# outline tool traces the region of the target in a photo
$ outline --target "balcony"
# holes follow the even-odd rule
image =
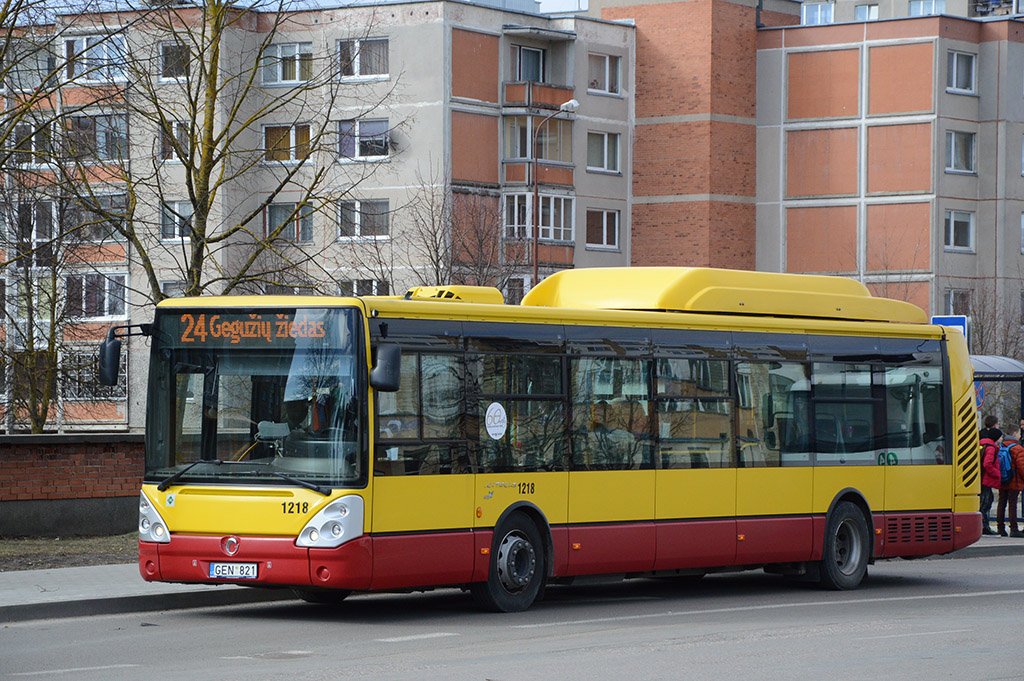
[[[557,109],[560,105],[573,98],[574,94],[574,88],[568,86],[528,81],[508,81],[503,83],[503,89],[502,106],[512,108],[542,109],[551,110]]]

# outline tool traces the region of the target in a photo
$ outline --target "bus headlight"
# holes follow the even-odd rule
[[[140,541],[163,543],[170,543],[170,537],[166,524],[154,505],[144,492],[140,492],[138,533]]]
[[[305,526],[297,537],[296,545],[311,548],[334,548],[363,534],[364,503],[361,496],[351,495],[334,500],[318,512]]]

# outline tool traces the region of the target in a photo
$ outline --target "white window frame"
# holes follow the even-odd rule
[[[977,156],[976,133],[964,131],[950,130],[946,132],[946,165],[945,169],[946,173],[969,174],[976,174]],[[964,154],[957,154],[958,140],[961,144],[969,142],[969,167],[958,167],[957,161]]]
[[[615,133],[595,131],[588,131],[587,144],[587,172],[600,172],[620,174],[620,161],[621,137],[619,133]],[[596,141],[600,137],[601,154],[602,156],[601,165],[591,165],[590,151],[592,141]]]
[[[523,52],[539,55],[539,78],[528,82],[547,83],[547,77],[546,71],[547,67],[547,49],[524,45],[512,45],[512,67],[511,80],[516,81],[528,81],[529,79],[523,77]]]
[[[914,17],[939,15],[945,13],[945,8],[946,0],[910,0],[908,8],[909,16]]]
[[[954,252],[971,253],[975,252],[975,233],[976,229],[975,212],[953,209],[946,209],[944,213],[944,250],[948,252]],[[956,245],[957,224],[963,224],[964,215],[967,219],[968,239],[968,245]]]
[[[188,45],[180,42],[164,42],[159,45],[159,65],[160,67],[159,80],[166,82],[176,82],[187,78],[190,70],[191,56],[191,51]],[[177,48],[183,69],[183,73],[175,75],[167,75],[168,55],[165,51],[168,48]]]
[[[123,363],[118,373],[117,384],[113,386],[106,386],[99,383],[97,369],[98,356],[95,348],[81,347],[73,347],[62,353],[61,362],[66,369],[62,378],[61,395],[64,400],[75,402],[123,402],[128,398],[127,365],[130,353],[124,353]]]
[[[955,94],[974,94],[976,90],[977,55],[972,53],[953,50],[947,51],[947,78],[946,91]],[[967,88],[957,87],[958,77],[965,68],[969,69],[969,84]],[[961,58],[965,57],[969,58],[969,67],[961,67]]]
[[[388,37],[380,37],[376,38],[346,39],[337,41],[337,47],[339,78],[344,81],[368,81],[385,80],[389,79],[390,61],[390,42]],[[384,71],[364,73],[366,69],[373,66],[363,64],[362,53],[364,46],[373,43],[384,43]],[[351,45],[351,57],[345,57],[343,53],[346,45]],[[348,74],[343,73],[346,65],[350,66],[352,73]]]
[[[264,85],[291,85],[309,82],[313,77],[313,59],[312,42],[283,42],[268,46],[263,56],[262,73],[262,81]],[[285,70],[289,61],[293,63],[294,77],[286,77]],[[304,65],[308,70],[308,74],[303,75]]]
[[[127,318],[128,274],[123,271],[99,272],[90,271],[66,274],[64,278],[67,314],[76,321],[88,321],[121,320]],[[90,314],[87,308],[89,293],[95,287],[100,287],[98,294],[103,309],[98,313]],[[71,294],[72,280],[78,280],[80,300],[73,300]]]
[[[12,235],[13,249],[17,255],[26,254],[15,262],[16,268],[51,268],[54,258],[54,232],[59,220],[56,202],[48,200],[41,201],[23,201],[15,203],[13,215],[15,223],[7,234]],[[22,210],[30,211],[28,233],[23,235]],[[40,217],[48,215],[47,220],[41,222]]]
[[[946,315],[961,314],[970,315],[971,308],[973,307],[973,291],[969,289],[946,288],[944,292],[944,310]],[[956,296],[965,296],[967,300],[967,310],[957,310],[953,303]]]
[[[159,283],[160,291],[166,296],[174,298],[175,297],[183,297],[185,292],[186,282],[180,279],[176,279],[174,280],[161,280]]]
[[[270,234],[280,226],[271,216],[272,211],[286,213],[291,217],[289,221],[291,225],[285,225],[276,238],[295,244],[312,244],[314,240],[313,207],[307,204],[300,208],[295,202],[275,202],[268,205],[264,212],[264,238],[270,238]]]
[[[190,201],[168,201],[161,204],[160,231],[160,242],[182,242],[190,240],[191,232],[191,222],[193,218],[193,208]],[[170,224],[169,220],[173,220],[176,236],[168,236],[164,228]]]
[[[13,144],[13,160],[15,164],[23,166],[47,166],[52,165],[53,146],[54,142],[52,124],[48,122],[40,123],[27,122],[15,124]]]
[[[622,58],[619,56],[596,53],[588,53],[588,93],[607,95],[621,95],[621,66]],[[591,77],[595,68],[602,71],[603,86],[600,78],[596,80]]]
[[[12,332],[8,331],[8,339],[12,346],[19,349],[24,349],[28,347],[28,317],[27,313],[29,305],[23,304],[23,300],[30,299],[32,307],[36,313],[33,320],[34,324],[31,330],[36,349],[47,341],[51,328],[49,317],[42,318],[37,312],[48,308],[49,304],[41,299],[43,295],[49,295],[55,297],[62,295],[59,291],[46,291],[52,281],[50,274],[45,273],[32,275],[32,286],[26,291],[26,275],[22,273],[15,277],[14,288],[15,299],[6,302],[13,307],[13,316],[14,324],[19,330]],[[56,285],[61,286],[59,280]]]
[[[874,21],[878,20],[879,4],[859,4],[855,6],[855,21]],[[866,14],[867,16],[862,17],[856,16],[859,14]]]
[[[340,162],[384,161],[390,158],[392,146],[389,119],[346,119],[339,122],[338,132],[339,136],[338,157]],[[385,147],[384,154],[363,154],[364,145],[371,145],[375,142]],[[383,133],[364,134],[364,129],[371,124],[379,125],[383,123],[384,129]],[[352,155],[346,155],[347,141],[351,143]]]
[[[81,239],[96,243],[103,243],[113,241],[125,241],[125,235],[115,227],[107,229],[105,235],[99,233],[100,227],[94,224],[87,228],[82,225],[99,220],[102,216],[96,214],[84,207],[79,206],[75,209],[79,218],[76,233]],[[127,220],[127,195],[123,193],[97,194],[94,198],[95,203],[100,204],[100,208],[112,212],[119,209]],[[115,205],[118,201],[121,205]]]
[[[532,194],[522,193],[510,193],[502,196],[503,218],[503,234],[505,239],[525,239],[531,236],[532,230]]]
[[[528,289],[528,278],[525,276],[511,276],[506,281],[503,293],[505,299],[505,303],[509,305],[519,305],[521,301]]]
[[[92,35],[70,36],[62,38],[64,65],[62,72],[66,81],[97,82],[126,81],[127,77],[121,62],[127,53],[125,34]],[[81,72],[77,72],[77,65],[81,65]]]
[[[168,136],[162,127],[159,131],[160,145],[159,158],[162,163],[175,163],[180,164],[182,162],[175,152],[174,145],[170,143],[171,139],[176,139],[179,146],[186,150],[190,150],[189,125],[182,121],[169,121],[172,129],[172,136]]]
[[[575,197],[571,196],[547,194],[539,195],[538,237],[540,241],[574,242],[575,204]],[[560,221],[555,220],[556,214],[561,217]]]
[[[338,295],[346,297],[390,295],[390,286],[387,281],[374,279],[362,279],[336,279]],[[363,292],[359,291],[363,288]]]
[[[834,11],[834,2],[829,2],[811,3],[805,2],[801,4],[801,25],[823,25],[833,23]]]
[[[130,152],[129,143],[129,126],[127,114],[102,114],[100,115],[76,115],[70,117],[71,127],[69,133],[72,138],[72,149],[74,154],[87,161],[94,160],[99,162],[112,161],[125,161],[129,159]],[[95,150],[95,156],[90,156],[75,148],[74,137],[83,134],[90,134],[91,150]],[[90,121],[89,128],[76,127],[81,125],[78,121]]]
[[[276,125],[268,124],[263,126],[262,131],[263,152],[261,158],[261,162],[267,165],[297,163],[306,159],[310,153],[311,137],[312,133],[310,123],[295,123],[293,124],[280,124]],[[267,134],[269,130],[288,128],[288,147],[267,148]],[[299,132],[303,127],[306,131],[306,157],[301,157],[299,150]],[[268,159],[268,153],[286,150],[288,157],[285,159]]]
[[[337,217],[338,231],[336,237],[338,241],[369,241],[386,240],[391,238],[390,202],[386,199],[345,199],[337,201]],[[363,234],[363,217],[370,214],[378,216],[383,215],[385,220],[384,233]],[[342,234],[346,223],[346,214],[349,210],[351,214],[352,234]],[[378,210],[367,210],[367,204],[374,204]],[[383,207],[383,213],[378,209]]]
[[[612,209],[592,208],[587,208],[586,213],[585,229],[586,227],[586,248],[596,250],[620,251],[621,229],[621,211]],[[595,242],[590,240],[590,234],[589,223],[591,214],[601,214],[602,219],[601,230],[601,242]],[[613,229],[614,239],[614,243],[608,243],[608,222],[609,216],[614,216],[614,224]]]

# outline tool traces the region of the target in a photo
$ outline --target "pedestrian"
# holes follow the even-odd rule
[[[994,498],[994,489],[1000,486],[1000,471],[998,459],[998,440],[1003,436],[997,427],[987,427],[980,432],[980,445],[982,476],[981,482],[980,507],[983,523],[981,532],[985,535],[992,535],[997,534],[992,529],[990,523],[991,506]],[[984,422],[989,423],[993,417],[989,416]]]
[[[1024,533],[1018,527],[1017,504],[1018,497],[1024,486],[1024,447],[1020,442],[1021,430],[1018,426],[1013,433],[1003,439],[1003,444],[1009,448],[1012,464],[1013,474],[1009,482],[1000,485],[999,498],[997,510],[997,522],[1000,536],[1008,536],[1004,524],[1004,517],[1008,505],[1010,530],[1009,537],[1024,537]]]

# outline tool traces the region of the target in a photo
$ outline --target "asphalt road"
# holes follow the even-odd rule
[[[145,680],[149,681],[385,679],[494,680],[685,679],[689,681],[736,679],[1024,679],[1020,650],[1024,629],[1024,562],[1017,556],[951,560],[887,561],[871,567],[868,581],[856,592],[828,592],[757,572],[710,576],[696,584],[643,580],[601,585],[551,588],[546,598],[524,614],[504,615],[480,613],[468,595],[452,590],[410,595],[384,594],[354,596],[335,609],[289,601],[247,605],[25,622],[0,627],[0,679]]]

